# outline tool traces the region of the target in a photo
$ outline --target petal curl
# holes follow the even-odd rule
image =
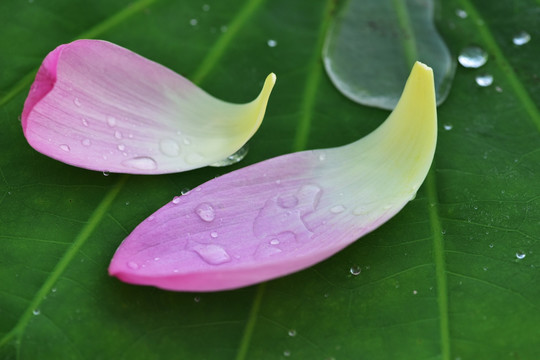
[[[79,40],[58,47],[45,58],[37,74],[25,103],[22,116],[22,127],[29,144],[38,151],[53,158],[69,164],[93,170],[139,174],[154,174],[178,172],[205,166],[222,160],[240,149],[256,131],[262,122],[269,96],[276,79],[274,74],[269,75],[259,96],[248,104],[233,104],[222,101],[211,96],[186,79],[165,67],[109,42],[97,40]]]
[[[379,226],[396,214],[414,195],[426,176],[433,158],[436,142],[436,110],[432,70],[424,65],[416,62],[399,103],[387,120],[375,131],[357,142],[337,148],[299,152],[278,157],[247,167],[209,181],[185,195],[177,197],[141,223],[120,245],[110,264],[109,273],[125,282],[181,291],[211,291],[237,288],[285,275],[308,267],[327,258]]]

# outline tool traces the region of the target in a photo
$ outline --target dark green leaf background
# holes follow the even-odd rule
[[[467,0],[439,1],[436,12],[437,25],[455,58],[463,47],[476,43],[489,53],[490,61],[479,70],[458,68],[450,95],[439,109],[439,140],[433,167],[414,201],[387,224],[326,261],[304,271],[260,285],[229,292],[196,294],[169,292],[124,284],[106,274],[107,266],[117,246],[136,225],[186,187],[191,188],[225,172],[290,151],[343,145],[366,135],[385,119],[389,112],[363,107],[348,100],[331,85],[321,65],[321,45],[336,1],[246,0],[140,0],[136,1],[82,0],[4,0],[0,1],[0,315],[0,359],[290,359],[540,359],[540,133],[539,28],[540,4],[537,0],[509,1]],[[229,168],[208,168],[166,176],[107,176],[62,164],[33,151],[25,141],[18,118],[33,74],[46,54],[56,46],[79,37],[108,39],[161,63],[191,79],[216,96],[229,101],[246,102],[255,97],[269,71],[279,76],[264,122],[250,143],[250,153],[242,162]],[[482,72],[494,75],[494,85],[480,89],[473,79]],[[512,36],[525,29],[533,39],[521,48],[512,44]],[[356,277],[349,273],[352,265],[363,269]],[[466,10],[468,18],[456,17],[456,9]],[[525,258],[517,260],[515,252],[524,252]],[[267,45],[271,38],[278,43],[274,48]]]

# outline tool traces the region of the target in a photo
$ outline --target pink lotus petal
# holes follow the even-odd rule
[[[115,254],[109,268],[109,273],[128,283],[151,285],[170,290],[193,291],[211,291],[237,288],[285,275],[308,267],[329,257],[388,220],[412,199],[428,172],[434,153],[436,141],[436,110],[432,70],[418,62],[414,67],[401,99],[395,110],[379,128],[365,138],[346,146],[331,149],[300,152],[271,159],[242,169],[212,180],[182,196],[176,197],[138,226],[122,243]]]
[[[38,72],[25,103],[22,116],[23,131],[30,145],[43,154],[69,164],[93,170],[142,174],[157,174],[184,171],[215,163],[226,158],[242,147],[256,131],[262,120],[270,93],[275,82],[275,75],[270,74],[259,97],[248,104],[231,104],[214,98],[181,76],[162,66],[121,47],[105,41],[93,40],[81,40],[59,46],[46,57]]]

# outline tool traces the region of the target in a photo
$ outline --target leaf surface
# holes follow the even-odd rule
[[[333,1],[232,0],[225,2],[181,1],[0,1],[0,105],[0,309],[0,359],[133,359],[168,358],[227,359],[507,359],[537,359],[540,316],[539,246],[540,192],[538,181],[540,158],[540,96],[538,50],[537,2],[447,1],[438,4],[435,21],[454,58],[466,45],[479,45],[489,53],[488,63],[478,70],[458,68],[451,93],[438,111],[440,127],[434,166],[416,197],[393,220],[326,261],[304,271],[257,286],[222,293],[177,293],[124,284],[107,275],[107,266],[118,244],[136,225],[184,188],[192,188],[218,175],[291,151],[339,146],[367,135],[387,117],[388,112],[358,105],[343,97],[333,86],[324,71],[320,56],[326,29],[333,13]],[[56,162],[34,151],[26,142],[18,119],[32,76],[45,55],[57,45],[81,37],[93,37],[115,42],[188,77],[217,97],[233,102],[247,102],[260,90],[264,76],[273,71],[279,78],[260,129],[251,140],[249,154],[242,162],[226,168],[204,168],[180,174],[153,176],[105,175]],[[494,76],[493,86],[478,88],[474,77],[485,72]],[[522,31],[531,33],[529,44],[514,46],[511,37]],[[458,8],[467,12],[466,19],[455,15]]]

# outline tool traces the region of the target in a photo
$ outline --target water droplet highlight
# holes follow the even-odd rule
[[[459,63],[464,67],[469,68],[478,68],[482,66],[487,62],[488,56],[486,52],[482,49],[476,46],[470,46],[463,49],[459,55],[458,58]]]
[[[272,239],[270,242],[271,245],[277,245],[281,242],[277,239]]]
[[[527,43],[531,40],[531,38],[530,34],[524,31],[522,31],[514,36],[512,40],[515,45],[519,46],[523,45]]]
[[[110,173],[109,171],[103,171],[102,174],[103,172],[103,176],[107,177],[108,175],[109,177]]]
[[[63,144],[59,146],[61,150],[66,151],[64,152],[68,152],[70,151],[70,147],[68,145],[64,144]]]
[[[354,275],[355,276],[359,275],[361,272],[361,267],[356,265],[354,266],[352,266],[349,270],[350,274]]]
[[[32,311],[33,315],[39,315],[40,314],[40,310],[39,309],[35,309]]]
[[[212,238],[217,238],[218,237],[218,233],[214,231],[215,232],[211,232],[210,235]]]
[[[516,255],[516,258],[520,260],[525,258],[526,256],[527,255],[523,252],[521,251],[517,251],[519,252],[516,252],[515,257]]]
[[[215,163],[211,164],[211,166],[215,167],[219,167],[231,165],[237,163],[243,159],[247,154],[249,149],[247,144],[246,144],[234,153],[226,158]]]
[[[196,207],[195,211],[197,215],[198,215],[200,219],[206,222],[212,222],[215,218],[215,213],[214,209],[211,204],[207,203],[201,203]]]
[[[484,75],[480,75],[476,76],[475,80],[477,84],[478,85],[482,87],[487,87],[493,84],[493,76],[489,74],[482,74]]]
[[[270,39],[267,41],[267,45],[270,47],[272,47],[272,48],[277,46],[277,41],[272,39]]]
[[[179,155],[181,151],[180,145],[174,140],[170,139],[164,139],[160,141],[160,151],[165,155],[171,157],[175,157]]]
[[[119,144],[117,147],[119,151],[124,151],[125,149],[125,145],[123,144]]]
[[[452,130],[453,126],[454,125],[449,124],[445,124],[443,125],[444,129],[444,130],[448,131]]]
[[[288,331],[288,335],[292,337],[296,336],[297,334],[296,330],[295,329],[291,329]]]
[[[157,168],[157,164],[155,160],[149,157],[136,157],[124,161],[121,163],[125,166],[140,170],[153,170]]]
[[[173,204],[177,205],[180,201],[180,196],[175,196],[172,201]]]

